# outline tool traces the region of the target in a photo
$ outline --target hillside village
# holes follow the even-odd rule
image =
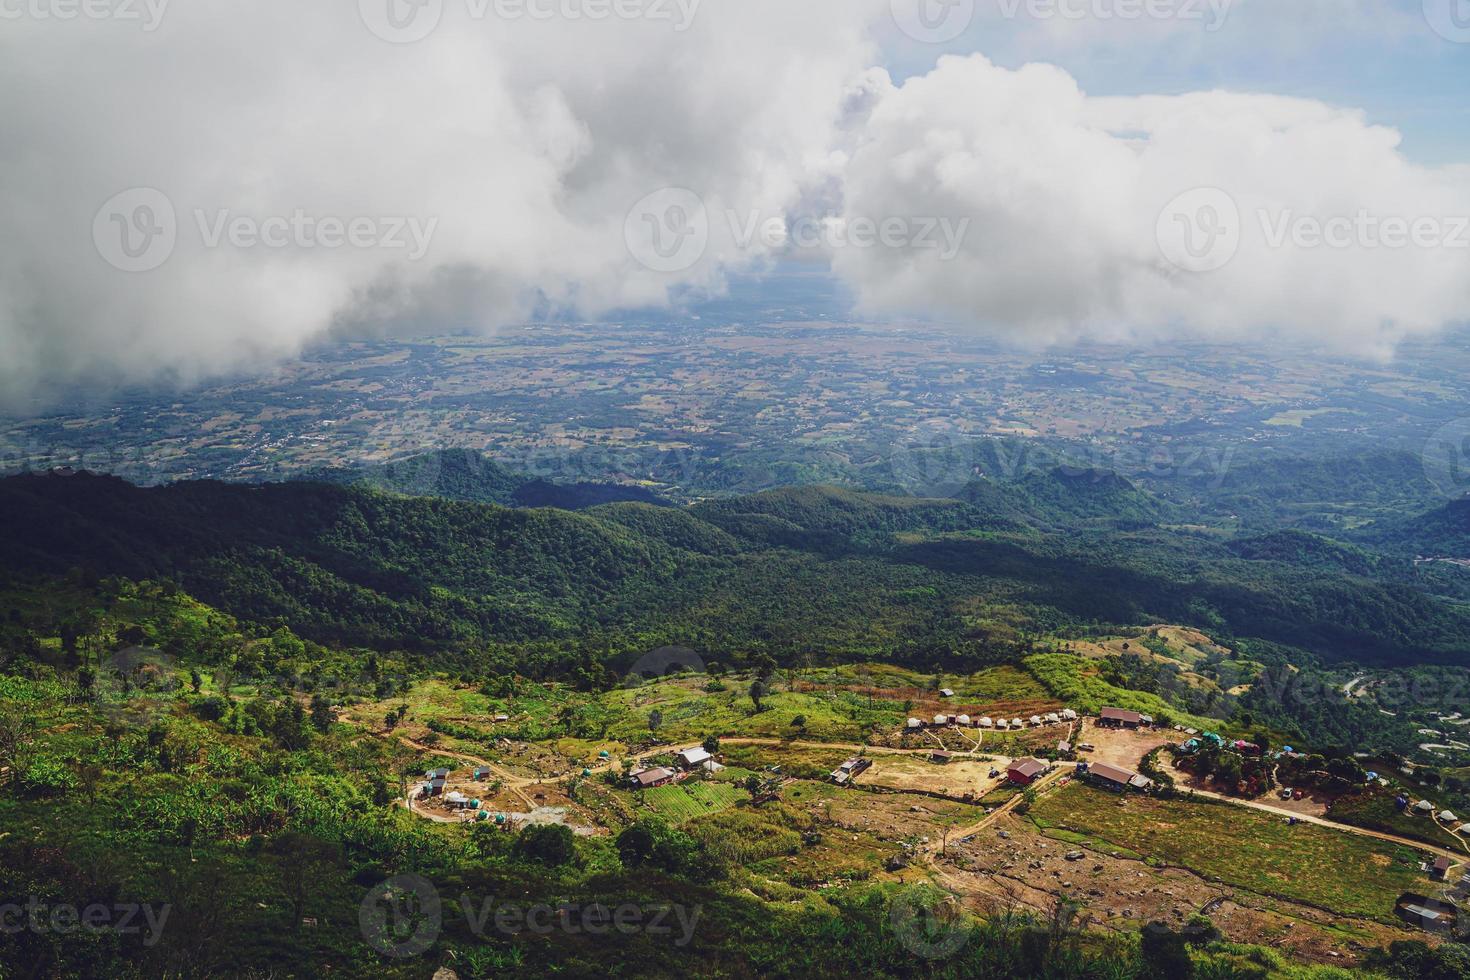
[[[760,858],[758,874],[799,887],[836,887],[868,878],[936,884],[978,915],[1020,906],[1045,915],[1059,901],[1078,902],[1092,928],[1130,932],[1156,919],[1180,927],[1203,915],[1232,940],[1280,945],[1319,963],[1352,962],[1372,947],[1413,935],[1431,942],[1454,935],[1470,912],[1470,845],[1456,816],[1406,781],[1339,761],[1331,763],[1289,744],[1261,744],[1262,733],[1208,731],[1156,714],[1107,704],[1068,706],[1020,676],[1003,680],[1033,697],[980,697],[963,689],[997,681],[983,674],[923,693],[837,670],[809,680],[796,673],[772,687],[761,712],[741,718],[731,698],[705,688],[739,689],[751,679],[687,676],[638,682],[606,697],[638,721],[654,716],[640,733],[620,718],[618,737],[528,742],[519,739],[542,709],[510,697],[480,740],[430,720],[428,729],[454,730],[427,759],[474,743],[496,748],[482,757],[465,755],[409,784],[406,806],[431,821],[487,824],[508,833],[536,823],[564,824],[581,836],[611,835],[641,814],[657,814],[697,835],[766,825],[773,834],[799,815],[810,827],[792,853]],[[888,721],[853,727],[840,718],[849,704],[856,719],[884,683]],[[1324,862],[1368,868],[1345,899]],[[1341,801],[1387,798],[1391,819],[1365,820]],[[433,688],[436,713],[461,697],[449,689]],[[1184,822],[1191,830],[1176,841],[1159,838]],[[923,705],[934,714],[894,710]]]

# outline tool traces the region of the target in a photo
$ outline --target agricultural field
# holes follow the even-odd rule
[[[1403,893],[1426,887],[1426,878],[1419,868],[1423,856],[1409,848],[1307,824],[1288,826],[1283,819],[1226,804],[1210,804],[1134,796],[1123,797],[1075,783],[1042,798],[1028,814],[1044,831],[1083,836],[1142,856],[1156,863],[1184,867],[1209,879],[1345,915],[1392,922],[1395,902]]]
[[[665,818],[675,825],[725,810],[750,797],[748,792],[728,782],[693,779],[677,784],[644,790],[635,794],[638,804]]]
[[[1405,935],[1398,927],[1374,920],[1355,918],[1254,893],[1201,875],[1185,868],[1152,861],[1107,841],[1056,829],[1041,830],[1028,818],[1009,814],[974,839],[949,843],[948,858],[937,869],[939,881],[978,915],[992,915],[1021,908],[1045,915],[1062,898],[1079,903],[1081,917],[1091,928],[1133,934],[1152,921],[1181,926],[1205,908],[1212,923],[1231,941],[1268,945],[1303,961],[1340,965],[1352,961],[1363,947],[1386,944]]]

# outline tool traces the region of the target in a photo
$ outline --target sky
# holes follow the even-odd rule
[[[188,0],[0,0],[0,396],[6,405],[68,387],[192,381],[268,368],[331,338],[495,328],[542,314],[594,319],[612,310],[672,308],[793,261],[828,270],[864,317],[927,318],[1020,344],[1061,347],[1081,340],[1303,342],[1355,356],[1388,358],[1405,338],[1430,336],[1470,316],[1470,0],[320,0]]]

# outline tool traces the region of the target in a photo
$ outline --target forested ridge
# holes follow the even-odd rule
[[[143,489],[103,475],[26,476],[0,481],[0,560],[12,571],[55,575],[76,568],[139,579],[169,579],[242,619],[290,626],[316,641],[398,649],[567,641],[630,633],[671,641],[694,635],[715,646],[757,646],[778,655],[892,656],[905,650],[965,652],[990,658],[1020,650],[1027,634],[1077,623],[1183,622],[1231,635],[1292,643],[1329,660],[1465,663],[1470,656],[1470,614],[1463,605],[1414,587],[1409,561],[1300,531],[1229,541],[1148,521],[1170,509],[1123,479],[1056,471],[1050,480],[975,485],[958,499],[928,500],[821,487],[785,489],[675,508],[624,502],[580,511],[523,508],[384,493],[367,487],[304,483],[249,485],[197,482]],[[1122,518],[1104,518],[1108,500],[1120,506]]]

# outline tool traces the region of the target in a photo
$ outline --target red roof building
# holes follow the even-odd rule
[[[1007,777],[1013,783],[1023,786],[1027,786],[1034,782],[1038,777],[1047,771],[1047,767],[1045,763],[1034,758],[1019,759],[1011,764],[1007,771]]]

